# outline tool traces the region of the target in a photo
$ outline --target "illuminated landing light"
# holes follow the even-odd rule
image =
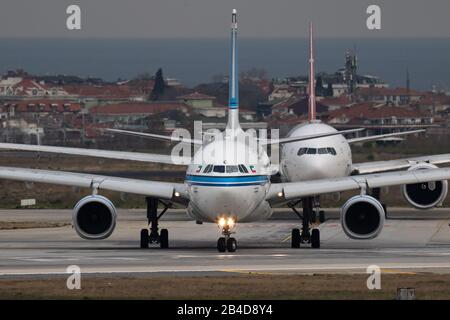
[[[236,219],[232,217],[220,217],[217,221],[218,226],[219,226],[222,228],[232,228],[234,227],[236,223]]]
[[[277,196],[281,198],[282,196],[283,198],[283,192],[281,191],[277,193]]]
[[[174,195],[175,197],[179,197],[180,195],[180,193],[179,192],[175,192]]]
[[[225,226],[227,221],[226,220],[226,219],[222,217],[222,218],[219,219],[218,224],[220,227],[224,227]]]

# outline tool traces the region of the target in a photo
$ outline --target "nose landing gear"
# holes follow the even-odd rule
[[[230,252],[235,252],[237,248],[237,242],[235,238],[231,237],[232,231],[230,230],[234,227],[235,223],[235,219],[231,218],[221,218],[218,220],[218,224],[222,229],[222,233],[223,237],[220,237],[217,242],[217,247],[218,251],[222,253],[227,251]]]

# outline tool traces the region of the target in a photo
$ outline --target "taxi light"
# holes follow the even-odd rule
[[[180,195],[180,193],[178,192],[176,192],[174,193],[175,197],[179,197]]]
[[[226,223],[226,222],[225,218],[220,218],[218,222],[219,226],[224,227]]]
[[[235,223],[235,220],[234,219],[230,217],[231,218],[228,218],[227,224],[229,227],[233,227]]]
[[[278,198],[279,197],[283,197],[283,191],[282,193],[281,191],[277,193]]]

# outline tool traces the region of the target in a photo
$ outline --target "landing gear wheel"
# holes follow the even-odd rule
[[[218,239],[217,244],[217,248],[219,252],[225,252],[227,248],[226,241],[224,237],[222,237]]]
[[[160,247],[163,249],[167,249],[169,246],[169,241],[168,230],[166,229],[161,229],[160,236]]]
[[[325,213],[322,209],[319,213],[319,219],[320,223],[324,223],[326,221],[325,214]]]
[[[311,247],[314,248],[320,248],[320,233],[319,229],[313,229],[311,233]]]
[[[300,248],[300,244],[301,240],[300,230],[298,229],[292,229],[291,238],[291,247],[294,248]]]
[[[227,248],[228,252],[235,252],[237,248],[237,242],[235,238],[229,238],[227,241]]]
[[[148,229],[141,229],[140,238],[140,248],[148,248],[149,246],[149,233]]]

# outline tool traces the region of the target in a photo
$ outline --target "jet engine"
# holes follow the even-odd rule
[[[441,181],[437,181],[427,182],[412,184],[402,185],[402,191],[403,195],[407,202],[416,208],[421,209],[427,209],[432,208],[442,203],[447,196],[448,188],[448,183],[446,179]],[[420,163],[410,167],[407,171],[418,170],[424,170],[437,168],[435,165],[427,163]]]
[[[381,203],[373,197],[366,195],[359,195],[351,198],[345,203],[341,209],[340,216],[342,227],[346,235],[353,239],[371,239],[376,237],[381,231],[383,227],[385,218],[385,212]]]
[[[80,200],[75,206],[73,210],[73,224],[78,235],[83,238],[89,240],[98,240],[107,238],[111,235],[115,228],[117,215],[116,210],[112,202],[105,197],[97,195],[90,195]]]

